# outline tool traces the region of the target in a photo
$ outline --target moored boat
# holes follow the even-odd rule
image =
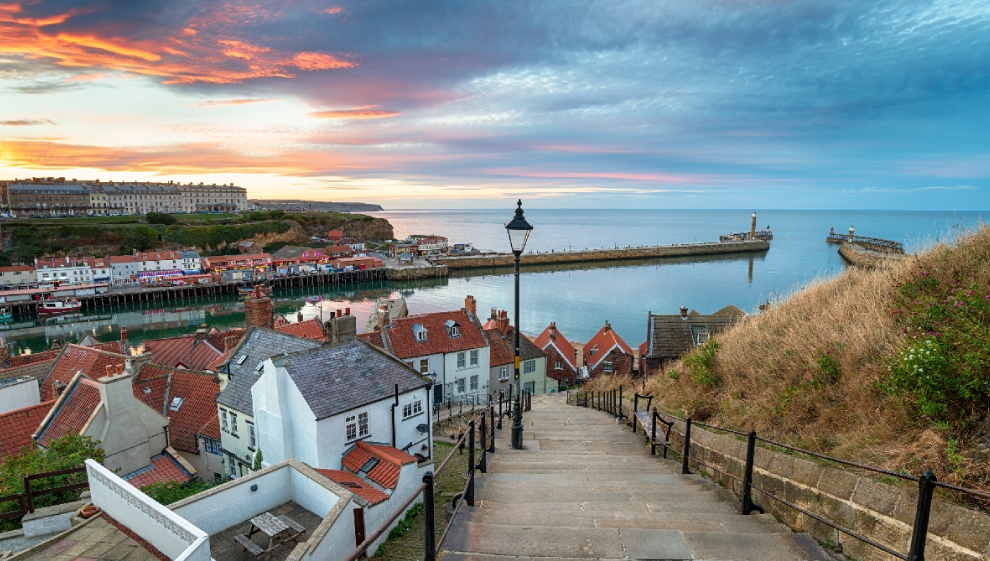
[[[0,308],[0,322],[4,322],[11,321],[13,317],[11,309],[7,307],[2,307],[4,308]]]
[[[40,302],[37,309],[38,313],[44,315],[59,314],[77,312],[81,309],[81,301],[74,299],[58,300],[47,299]]]

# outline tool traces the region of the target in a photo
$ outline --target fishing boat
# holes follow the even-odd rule
[[[13,317],[11,309],[7,307],[2,307],[4,308],[0,308],[0,322],[4,322],[11,321]]]
[[[74,299],[58,300],[47,299],[40,302],[37,310],[39,314],[46,315],[60,314],[78,312],[82,306],[80,300]]]
[[[253,292],[255,288],[251,287],[239,286],[237,288],[239,295],[247,295]]]

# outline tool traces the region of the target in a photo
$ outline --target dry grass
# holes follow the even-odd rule
[[[952,245],[935,245],[915,257],[884,269],[868,270],[850,269],[833,279],[817,282],[774,304],[768,312],[748,320],[718,337],[719,350],[711,369],[719,381],[714,387],[697,383],[682,362],[654,379],[598,379],[587,387],[592,391],[619,384],[654,394],[666,410],[735,429],[755,429],[763,436],[831,455],[913,473],[931,469],[939,479],[989,489],[990,443],[986,411],[974,411],[965,427],[938,428],[929,420],[922,419],[910,401],[884,394],[877,385],[888,374],[887,358],[906,346],[899,317],[891,313],[899,294],[898,287],[913,271],[928,267],[946,279],[967,279],[987,288],[990,284],[990,229],[982,228]],[[963,460],[952,469],[947,450],[952,439]],[[826,367],[837,368],[837,377],[823,374],[823,359]]]

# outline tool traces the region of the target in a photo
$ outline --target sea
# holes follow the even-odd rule
[[[909,253],[958,236],[990,217],[990,212],[927,212],[758,210],[758,228],[774,232],[770,248],[766,252],[705,257],[606,262],[521,269],[519,322],[524,333],[537,334],[553,321],[572,342],[587,342],[607,321],[633,347],[645,340],[648,313],[677,313],[681,305],[708,314],[730,304],[755,314],[761,304],[786,298],[808,284],[840,274],[847,266],[837,252],[838,246],[825,242],[830,230],[844,234],[853,226],[857,235],[901,241]],[[721,234],[749,231],[751,210],[567,210],[527,209],[526,218],[534,226],[525,251],[536,252],[717,241]],[[480,315],[487,318],[490,309],[504,309],[513,314],[513,276],[511,268],[454,273],[450,279],[364,283],[337,289],[326,287],[279,291],[274,294],[276,311],[291,321],[328,316],[336,310],[350,308],[362,331],[379,297],[405,296],[411,314],[463,308],[466,295],[475,297]],[[235,295],[191,300],[165,308],[161,302],[87,311],[80,316],[40,321],[36,318],[16,318],[0,328],[13,353],[38,352],[57,342],[74,342],[87,332],[105,341],[119,337],[120,327],[127,326],[129,340],[136,344],[145,339],[187,334],[204,325],[221,328],[244,325],[243,304]],[[514,208],[502,210],[395,210],[367,213],[390,221],[399,239],[416,234],[444,235],[453,243],[470,243],[480,250],[509,251],[504,223],[511,219]]]

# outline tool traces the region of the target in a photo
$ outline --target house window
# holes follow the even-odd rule
[[[478,364],[478,350],[471,350],[470,353],[470,362],[471,366],[477,366]]]
[[[506,366],[502,366],[500,367],[499,368],[499,378],[502,382],[509,379],[508,371],[508,367]]]
[[[460,393],[464,393],[465,391],[465,378],[461,378],[457,380],[457,392]]]
[[[419,415],[422,411],[422,400],[417,400],[412,402],[408,403],[403,406],[403,419],[407,419],[414,416]]]
[[[429,363],[428,359],[421,359],[419,362],[419,372],[425,375],[428,371]]]
[[[411,369],[415,369],[414,367],[414,363],[410,361],[411,362],[406,362],[407,366]]]
[[[358,433],[361,438],[368,436],[370,434],[369,423],[369,416],[368,412],[363,412],[358,415]]]
[[[249,434],[249,440],[248,447],[251,451],[256,449],[256,436],[254,424],[249,422],[247,423]]]
[[[613,365],[611,361],[605,361],[603,364],[603,371],[607,373],[611,373],[613,370]]]
[[[228,419],[226,411],[221,409],[220,413],[221,413],[222,430],[229,431]]]
[[[535,360],[530,360],[523,363],[523,374],[527,374],[535,372]]]
[[[465,352],[459,352],[457,355],[457,368],[465,368],[466,362]]]
[[[525,382],[524,385],[523,389],[530,394],[534,394],[535,392],[535,382]]]
[[[555,361],[555,370],[561,370],[563,369],[563,365],[562,361]]]
[[[478,389],[478,377],[479,376],[475,375],[470,377],[470,389],[473,391]]]
[[[219,455],[221,454],[221,446],[220,441],[210,438],[204,438],[205,451],[210,454]]]
[[[231,433],[233,437],[238,437],[237,416],[235,413],[230,413],[231,425]]]

